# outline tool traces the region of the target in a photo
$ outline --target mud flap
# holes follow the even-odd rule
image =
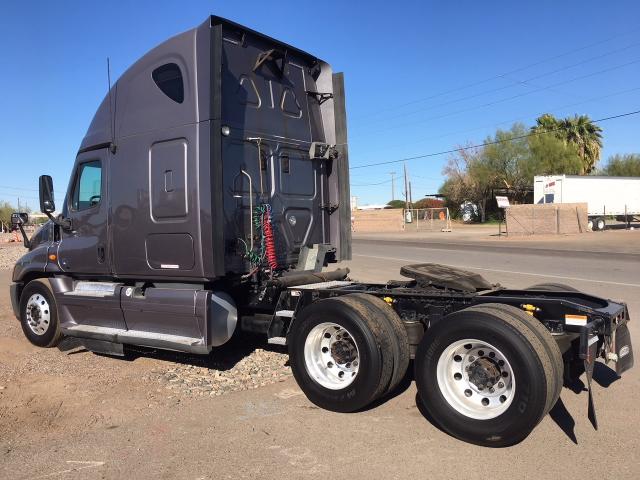
[[[615,334],[616,374],[620,376],[624,372],[633,367],[634,363],[633,351],[631,341],[630,333],[627,324],[619,326],[616,330]]]
[[[597,418],[596,416],[594,402],[592,387],[592,379],[598,348],[598,335],[593,335],[588,339],[587,354],[584,360],[584,366],[587,380],[588,398],[588,417],[594,428],[596,431],[598,428]]]

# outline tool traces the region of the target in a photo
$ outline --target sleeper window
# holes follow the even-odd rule
[[[174,63],[169,63],[156,68],[152,73],[152,78],[160,90],[172,100],[178,103],[182,103],[184,99],[184,87],[182,74],[178,65]]]
[[[101,171],[101,162],[98,160],[80,164],[78,173],[74,187],[74,191],[72,199],[72,209],[79,211],[85,210],[100,203],[101,197],[102,178]]]

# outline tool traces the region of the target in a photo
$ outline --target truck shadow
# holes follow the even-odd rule
[[[550,411],[549,414],[551,418],[573,443],[577,445],[578,441],[575,432],[575,420],[564,404],[560,397],[558,401]],[[592,380],[603,388],[607,388],[613,383],[621,378],[616,372],[601,362],[595,362]],[[578,378],[571,383],[564,385],[570,390],[577,394],[587,391],[586,385],[581,378]],[[586,410],[587,405],[585,405],[585,414]]]
[[[232,369],[236,364],[259,349],[284,354],[288,353],[286,346],[268,344],[264,336],[241,333],[235,335],[225,344],[219,347],[213,348],[209,355],[201,355],[137,346],[125,345],[125,356],[109,356],[123,361],[132,362],[140,358],[149,358],[165,362],[208,368],[212,370],[225,371]],[[57,348],[68,355],[87,353],[103,356],[103,354],[93,353],[87,350],[78,339],[66,337]],[[288,366],[288,360],[283,360],[284,366]]]

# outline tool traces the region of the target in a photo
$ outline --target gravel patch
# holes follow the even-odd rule
[[[174,359],[173,365],[154,367],[142,380],[159,384],[167,390],[189,396],[219,396],[227,393],[253,389],[270,384],[281,382],[292,376],[286,349],[272,349],[270,345],[260,342],[247,344],[238,339],[223,347],[216,349],[208,356],[201,357],[189,356]],[[161,356],[174,355],[166,352],[157,352],[156,355]]]
[[[14,266],[17,260],[28,251],[23,247],[22,243],[2,243],[4,239],[0,239],[0,270],[9,269],[13,269]],[[1,235],[8,235],[6,234],[0,234]]]

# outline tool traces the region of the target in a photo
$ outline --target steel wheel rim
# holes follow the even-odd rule
[[[30,296],[27,302],[25,315],[28,326],[33,333],[39,336],[43,335],[49,330],[51,319],[51,313],[50,306],[46,298],[41,294],[37,293]]]
[[[350,385],[356,378],[360,365],[360,357],[357,344],[349,331],[340,325],[330,322],[326,322],[313,327],[306,338],[304,346],[304,357],[306,369],[312,379],[324,387],[333,390],[343,389]]]
[[[510,363],[503,353],[488,342],[475,339],[463,339],[450,344],[442,353],[437,364],[437,379],[439,388],[446,402],[458,412],[470,418],[481,420],[487,420],[495,418],[504,413],[512,403],[515,393],[516,383]]]

